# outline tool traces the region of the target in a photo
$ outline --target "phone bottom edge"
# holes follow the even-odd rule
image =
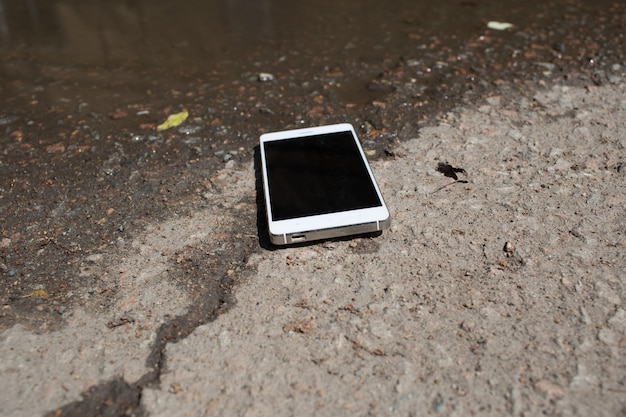
[[[386,220],[371,222],[361,224],[351,225],[335,228],[323,229],[282,234],[275,235],[270,232],[270,240],[273,245],[286,245],[342,237],[370,233],[384,230],[390,226],[391,220],[389,216]]]

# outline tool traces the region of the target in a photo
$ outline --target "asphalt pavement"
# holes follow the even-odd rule
[[[463,2],[432,5],[399,1],[384,5],[305,1],[300,10],[281,1],[220,5],[152,3],[4,2],[0,11],[0,141],[0,414],[9,416],[168,415],[620,415],[625,413],[626,369],[625,256],[626,105],[625,8],[620,3],[583,1],[497,4]],[[392,213],[393,227],[379,236],[362,236],[282,249],[271,246],[267,238],[259,179],[258,136],[267,131],[340,122],[354,123]],[[172,126],[162,126],[170,116],[183,114]]]

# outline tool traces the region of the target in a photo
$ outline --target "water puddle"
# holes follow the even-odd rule
[[[164,0],[109,1],[97,0],[86,2],[75,0],[3,0],[0,12],[0,33],[3,45],[13,49],[29,51],[38,61],[61,65],[122,66],[135,65],[142,69],[197,70],[208,71],[227,64],[263,62],[289,58],[289,65],[295,69],[313,57],[321,55],[335,62],[351,57],[358,60],[373,61],[383,59],[392,53],[419,48],[419,44],[449,38],[465,38],[482,33],[488,19],[512,20],[520,26],[533,17],[525,12],[530,9],[540,10],[543,2],[513,1],[503,5],[499,2],[446,0],[438,2],[399,0],[380,2],[374,0],[341,2],[325,0],[293,2],[282,0],[234,0],[210,2],[191,0],[183,3]]]

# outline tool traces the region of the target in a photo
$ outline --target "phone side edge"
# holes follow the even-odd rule
[[[275,240],[280,238],[280,235],[275,235],[271,233],[272,216],[271,203],[269,191],[269,182],[267,170],[267,164],[264,145],[268,134],[264,134],[259,137],[261,164],[261,174],[263,186],[263,193],[266,215],[267,227],[267,231],[270,237],[270,240],[273,244]]]

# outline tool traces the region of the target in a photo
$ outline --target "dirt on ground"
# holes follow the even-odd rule
[[[626,416],[626,209],[626,63],[624,6],[607,0],[494,3],[472,2],[367,2],[304,2],[314,17],[289,18],[290,1],[260,2],[264,16],[249,8],[246,17],[196,1],[170,14],[169,2],[113,2],[100,14],[100,3],[68,2],[8,2],[0,56],[0,414],[4,416],[231,416],[349,415]],[[276,248],[268,240],[259,169],[258,135],[268,131],[340,122],[353,122],[392,215],[392,226],[383,233]],[[182,124],[163,131],[156,128],[170,115],[185,111],[190,115]],[[503,31],[487,26],[495,18],[514,22]],[[34,8],[50,19],[40,26]],[[258,34],[247,21],[265,24]]]
[[[86,279],[95,275],[100,288],[118,288],[108,305],[77,308],[58,331],[38,335],[17,324],[1,333],[2,389],[5,415],[24,416],[46,412],[70,403],[49,415],[76,415],[83,393],[94,393],[100,383],[117,384],[128,394],[159,367],[158,379],[127,399],[109,386],[100,402],[118,401],[117,415],[351,415],[544,415],[613,416],[626,414],[626,288],[625,284],[626,204],[626,85],[623,80],[602,86],[529,85],[526,94],[498,94],[474,105],[455,108],[398,148],[392,158],[371,163],[393,217],[392,227],[382,234],[281,249],[256,247],[255,225],[264,223],[257,215],[258,171],[253,163],[230,162],[211,179],[221,190],[204,194],[205,206],[192,214],[150,224],[141,235],[112,249],[84,257],[81,270]],[[185,317],[194,293],[182,283],[162,278],[170,267],[209,268],[213,264],[223,268],[206,274],[204,297],[224,297],[237,304],[177,341],[176,324],[166,335],[161,325],[173,317]],[[234,251],[233,245],[250,246],[245,259],[234,260],[232,268],[217,260]],[[149,358],[162,337],[167,341],[161,358]],[[235,281],[233,293],[220,294],[224,278]],[[200,253],[208,266],[188,266]]]

